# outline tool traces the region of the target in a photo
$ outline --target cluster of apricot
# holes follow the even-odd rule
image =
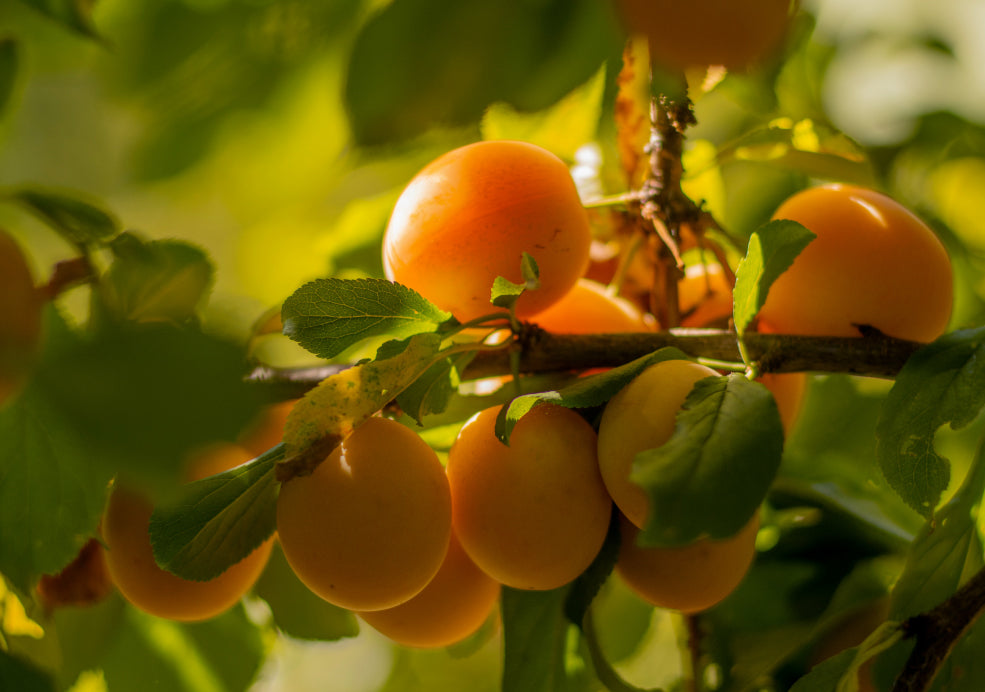
[[[474,632],[491,614],[502,585],[520,589],[554,589],[572,581],[590,565],[605,540],[615,502],[622,536],[616,574],[651,604],[688,613],[702,611],[721,601],[738,585],[754,558],[758,513],[733,537],[670,548],[643,548],[636,541],[649,511],[647,495],[629,479],[636,454],[663,445],[673,434],[677,413],[696,381],[719,373],[689,360],[669,360],[649,367],[608,402],[595,429],[578,411],[540,403],[515,425],[508,447],[494,435],[498,406],[479,412],[462,426],[444,467],[435,452],[412,428],[377,416],[362,424],[310,474],[283,482],[277,504],[277,534],[286,558],[302,582],[325,600],[358,613],[369,624],[401,644],[426,647],[448,645]],[[591,239],[589,223],[565,164],[543,149],[520,142],[483,142],[452,151],[423,169],[397,202],[383,244],[387,277],[413,288],[464,323],[496,311],[488,299],[497,275],[520,283],[520,256],[529,252],[540,266],[540,286],[520,297],[515,313],[552,332],[644,332],[657,328],[652,318],[584,277]],[[951,311],[951,271],[947,254],[931,229],[884,194],[831,184],[798,193],[778,209],[774,217],[799,221],[818,236],[774,286],[757,322],[761,331],[822,335],[861,335],[865,326],[895,337],[929,341],[944,331]],[[208,618],[238,600],[262,570],[271,542],[212,582],[183,582],[154,565],[147,534],[148,505],[121,488],[113,493],[103,523],[110,572],[122,593],[140,607],[163,616],[184,619]],[[681,311],[695,327],[729,318],[732,290],[720,266],[687,272],[680,285]],[[210,471],[195,463],[199,475],[235,465],[277,443],[288,408],[280,406],[274,438],[243,439],[244,451],[226,447],[209,452]],[[777,401],[785,428],[793,426],[805,387],[804,374],[763,377]]]

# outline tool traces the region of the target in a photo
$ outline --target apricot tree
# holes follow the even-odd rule
[[[984,209],[956,183],[985,182],[985,140],[973,114],[927,115],[896,141],[855,141],[820,84],[834,84],[840,54],[867,32],[832,38],[827,3],[552,0],[545,2],[176,2],[64,4],[19,0],[0,21],[0,113],[11,125],[0,150],[0,544],[0,690],[173,690],[322,689],[337,679],[388,692],[419,689],[776,691],[975,690],[985,686],[978,650],[985,631],[985,556],[978,512],[984,494],[981,240]],[[48,122],[85,129],[67,166]],[[289,662],[317,650],[316,679],[294,679]],[[68,74],[80,79],[86,95],[49,88]],[[217,464],[188,483],[189,456]],[[842,645],[835,635],[857,617],[862,623]]]

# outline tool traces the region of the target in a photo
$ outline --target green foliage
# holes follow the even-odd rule
[[[147,689],[162,692],[197,692],[204,689],[219,690],[245,690],[256,676],[265,654],[261,631],[251,625],[242,607],[237,607],[222,615],[202,623],[184,624],[153,617],[125,605],[121,598],[115,596],[97,606],[86,609],[65,609],[57,613],[52,624],[58,633],[65,662],[65,686],[72,684],[79,672],[101,669],[109,690]]]
[[[816,236],[797,222],[779,220],[770,222],[751,235],[745,257],[736,268],[736,280],[733,296],[733,317],[737,331],[740,337],[765,303],[771,285],[793,262],[796,257]]]
[[[321,279],[304,285],[285,301],[282,310],[284,332],[311,353],[322,358],[330,359],[365,339],[385,335],[394,340],[433,330],[451,318],[450,314],[439,309],[410,288],[381,279],[348,280],[334,279]]]
[[[401,0],[389,4],[364,25],[354,45],[348,70],[345,96],[354,133],[359,143],[374,145],[415,137],[437,124],[451,127],[477,122],[490,104],[502,101],[528,112],[548,107],[594,74],[602,61],[618,53],[620,41],[609,5],[591,0],[552,0],[542,3],[479,1],[460,3],[443,0]]]
[[[21,68],[21,46],[17,39],[9,36],[0,38],[0,119],[2,119],[13,98]]]
[[[45,15],[65,28],[86,37],[94,39],[101,39],[93,22],[92,14],[95,4],[86,0],[21,0],[26,4]]]
[[[504,653],[502,689],[518,692],[550,692],[564,689],[565,671],[565,657],[569,625],[563,614],[568,588],[564,587],[548,591],[525,591],[504,587],[501,598],[504,635]]]
[[[511,433],[517,422],[535,406],[542,402],[550,403],[575,409],[601,406],[646,368],[661,361],[686,358],[685,354],[674,348],[663,348],[651,354],[637,359],[626,364],[589,377],[581,378],[562,389],[541,391],[519,396],[512,400],[509,406],[501,410],[496,422],[496,435],[504,444],[508,444]]]
[[[4,199],[17,203],[36,216],[65,238],[68,242],[81,246],[92,244],[109,238],[121,230],[120,222],[110,213],[94,203],[80,198],[76,194],[37,188],[22,187],[18,188],[0,190],[0,199]]]
[[[491,292],[491,303],[496,306],[512,310],[520,296],[527,290],[536,290],[539,286],[539,270],[535,259],[524,251],[521,262],[521,273],[523,280],[522,284],[514,283],[500,276],[496,277]]]
[[[245,370],[242,348],[192,329],[175,327],[162,323],[110,326],[89,338],[75,338],[44,361],[34,373],[33,384],[46,394],[54,411],[62,417],[76,439],[85,439],[85,446],[98,460],[93,467],[110,473],[121,472],[140,481],[173,485],[186,455],[194,448],[219,440],[233,440],[259,410],[261,400],[258,392],[244,380]]]
[[[926,517],[931,516],[950,478],[950,464],[935,450],[934,435],[941,426],[948,424],[955,430],[970,425],[985,404],[985,372],[980,357],[985,331],[981,328],[957,331],[946,335],[915,353],[900,373],[888,397],[877,429],[879,440],[877,449],[880,466],[893,489],[914,509]]]
[[[248,555],[275,532],[276,526],[276,502],[278,487],[274,472],[276,463],[283,458],[283,445],[279,445],[267,453],[244,465],[189,484],[178,501],[156,507],[150,521],[150,534],[156,560],[160,566],[185,579],[202,581],[215,578]]]
[[[56,688],[51,678],[35,666],[0,649],[0,689],[9,690],[17,690],[21,692],[54,692]]]
[[[256,594],[265,601],[270,608],[274,624],[283,634],[296,639],[330,641],[356,636],[360,628],[354,615],[345,609],[333,605],[315,595],[298,579],[278,546],[274,548],[269,562],[254,589]]]
[[[783,432],[775,402],[764,385],[750,381],[742,375],[734,373],[727,377],[708,377],[696,383],[678,415],[674,433],[669,441],[657,449],[641,452],[636,458],[631,478],[646,491],[650,499],[647,523],[639,539],[642,545],[679,545],[691,542],[705,535],[716,539],[734,535],[748,522],[762,502],[776,475],[782,454]]]
[[[114,318],[135,322],[167,321],[177,323],[187,322],[194,317],[206,299],[214,278],[214,266],[204,250],[184,242],[172,240],[145,241],[130,232],[115,236],[110,245],[115,259],[103,276],[99,286],[99,306]]]

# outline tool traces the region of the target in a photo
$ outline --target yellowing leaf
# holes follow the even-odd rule
[[[351,367],[324,380],[295,405],[285,424],[284,441],[290,457],[322,439],[330,437],[341,441],[358,426],[399,394],[432,365],[440,346],[441,337],[433,333],[424,333],[410,338],[401,352],[389,358],[379,359]]]
[[[0,577],[0,632],[6,635],[29,637],[35,639],[41,639],[44,635],[44,630],[39,624],[29,618],[22,603],[16,594],[6,586],[6,582]]]

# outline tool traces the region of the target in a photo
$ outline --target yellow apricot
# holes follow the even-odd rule
[[[274,540],[268,539],[245,558],[215,578],[207,581],[186,580],[160,568],[155,561],[149,534],[149,524],[153,506],[143,495],[119,484],[112,492],[103,517],[101,528],[106,548],[106,563],[113,581],[126,599],[139,609],[160,617],[182,621],[200,621],[219,615],[234,605],[253,585],[266,565]],[[222,445],[211,448],[192,461],[191,479],[199,479],[234,467],[249,460],[251,456],[247,451],[233,445]]]
[[[637,545],[639,529],[624,517],[620,517],[621,542],[616,571],[622,579],[636,594],[653,605],[688,613],[700,612],[720,602],[736,588],[752,564],[755,554],[755,542],[760,522],[758,512],[735,536],[721,540],[700,539],[686,546],[646,548]]]
[[[447,550],[451,531],[451,502],[448,480],[436,453],[412,430],[392,420],[376,417],[366,420],[309,475],[283,482],[277,504],[278,536],[287,561],[303,583],[328,602],[357,611],[370,611],[391,608],[418,595],[438,572]]]
[[[590,425],[574,411],[554,404],[540,404],[517,422],[507,447],[495,437],[494,430],[499,407],[488,408],[465,423],[448,454],[448,475],[452,493],[453,523],[462,546],[475,563],[494,579],[513,588],[545,590],[559,587],[573,580],[591,563],[604,541],[611,513],[611,501],[600,476],[596,454],[596,434]]]
[[[649,500],[645,492],[629,479],[637,453],[659,447],[669,440],[674,431],[677,413],[696,382],[706,377],[719,375],[714,370],[694,362],[682,360],[668,360],[650,366],[615,395],[607,404],[600,421],[598,439],[598,458],[602,476],[609,493],[621,511],[631,522],[640,527],[644,525],[648,511]]]
[[[389,609],[358,613],[363,620],[393,641],[408,647],[429,648],[449,646],[474,633],[487,619],[500,594],[500,585],[476,566],[463,549],[453,530],[447,553],[437,574],[421,592],[406,602]]]

